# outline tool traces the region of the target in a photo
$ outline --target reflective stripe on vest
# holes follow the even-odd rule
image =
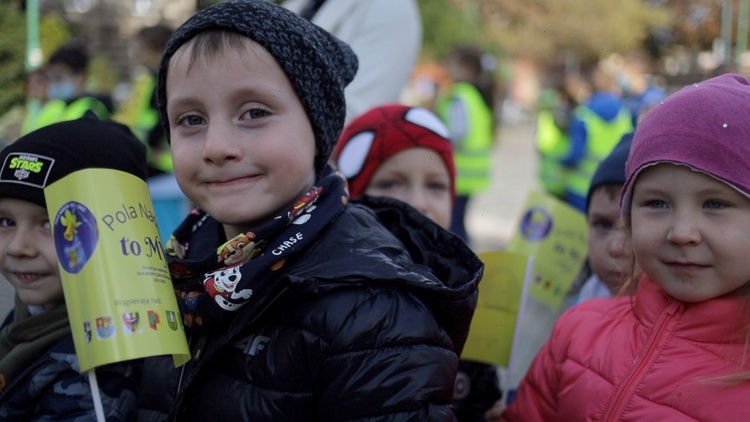
[[[35,122],[31,122],[24,130],[32,131],[55,123],[72,120],[82,117],[89,109],[100,118],[105,119],[110,117],[110,112],[102,102],[95,98],[91,97],[81,97],[68,104],[63,100],[56,99],[46,102],[39,113],[39,116]]]
[[[451,103],[454,99],[460,99],[467,109],[468,126],[467,131],[467,136],[456,145],[454,155],[456,170],[456,191],[458,195],[470,195],[485,188],[489,185],[489,174],[491,162],[491,148],[494,136],[493,125],[494,116],[489,108],[485,103],[479,91],[471,84],[464,82],[458,82],[453,85],[449,95],[441,101],[438,109],[445,124],[450,125],[448,117]]]
[[[103,103],[94,97],[82,97],[67,105],[63,113],[60,121],[64,121],[73,120],[82,117],[90,109],[95,115],[101,119],[107,119],[111,117],[111,113]]]

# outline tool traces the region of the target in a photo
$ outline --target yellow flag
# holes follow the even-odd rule
[[[485,266],[484,274],[479,289],[478,305],[473,316],[468,337],[460,358],[508,368],[517,331],[518,320],[528,287],[530,275],[529,257],[522,254],[503,251],[491,251],[478,254]]]
[[[531,296],[547,305],[553,310],[558,309],[573,282],[582,268],[588,253],[587,228],[586,218],[581,212],[549,194],[533,191],[529,196],[523,210],[522,218],[508,245],[508,250],[534,257],[533,277],[529,292]]]
[[[85,372],[100,365],[150,356],[172,354],[176,367],[188,361],[189,351],[163,249],[151,199],[146,182],[129,173],[110,169],[85,169],[70,174],[44,189],[73,337],[81,371]]]

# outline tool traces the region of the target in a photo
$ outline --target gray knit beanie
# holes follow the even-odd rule
[[[345,106],[344,88],[355,76],[358,64],[357,58],[350,47],[315,25],[284,8],[265,0],[235,0],[218,3],[198,12],[175,31],[165,48],[159,71],[157,92],[160,117],[169,140],[170,135],[166,107],[166,83],[169,61],[177,50],[197,34],[210,30],[226,30],[244,35],[263,46],[276,60],[291,82],[305,109],[315,135],[318,151],[315,163],[316,172],[320,172],[326,164],[344,125],[346,111]]]

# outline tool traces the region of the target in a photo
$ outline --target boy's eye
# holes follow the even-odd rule
[[[42,225],[43,225],[43,229],[44,228],[51,231],[51,224],[49,220],[45,220]]]
[[[176,125],[194,126],[201,125],[205,123],[205,119],[197,115],[193,114],[178,118]]]
[[[203,118],[195,115],[190,115],[192,116],[188,116],[183,120],[187,125],[191,126],[203,124],[206,121]]]
[[[11,219],[6,217],[0,217],[0,227],[11,227],[15,226],[15,224],[14,220]]]
[[[243,118],[250,119],[248,120],[258,119],[269,115],[270,114],[267,110],[260,108],[254,108],[249,110],[243,114]]]

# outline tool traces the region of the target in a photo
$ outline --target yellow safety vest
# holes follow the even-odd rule
[[[467,106],[468,120],[467,135],[455,145],[454,155],[456,170],[456,194],[464,196],[471,195],[489,186],[491,161],[491,149],[494,138],[494,117],[491,110],[485,103],[479,91],[471,84],[464,82],[458,82],[453,85],[449,94],[439,102],[438,110],[443,120],[450,130],[449,112],[451,103],[454,99],[459,99]]]
[[[37,127],[39,118],[40,119],[43,108],[43,103],[38,99],[32,99],[27,102],[26,107],[26,112],[24,120],[22,124],[21,134],[26,134],[33,130],[32,128]]]
[[[624,106],[612,121],[607,121],[587,107],[579,106],[575,111],[576,115],[585,123],[587,134],[586,150],[583,158],[569,174],[568,179],[568,190],[583,198],[587,196],[591,180],[599,164],[612,150],[625,134],[633,130],[632,117]]]
[[[149,72],[145,71],[135,79],[130,99],[114,114],[113,119],[128,126],[139,139],[146,145],[148,162],[151,167],[167,173],[173,172],[173,164],[171,152],[165,138],[157,151],[149,143],[149,134],[154,127],[160,124],[160,118],[158,110],[152,107],[151,101],[156,84],[156,77]]]
[[[570,139],[568,133],[564,132],[555,122],[554,114],[549,110],[541,110],[538,114],[535,140],[539,157],[538,177],[541,184],[544,189],[551,194],[559,197],[563,197],[567,184],[568,168],[564,166],[561,162],[569,153],[570,147]]]
[[[55,123],[72,120],[82,117],[86,112],[90,110],[100,118],[105,119],[109,118],[111,114],[105,105],[99,100],[93,97],[86,96],[77,99],[68,104],[66,101],[58,99],[50,100],[46,102],[38,113],[35,120],[30,120],[25,122],[22,135],[32,131]]]

